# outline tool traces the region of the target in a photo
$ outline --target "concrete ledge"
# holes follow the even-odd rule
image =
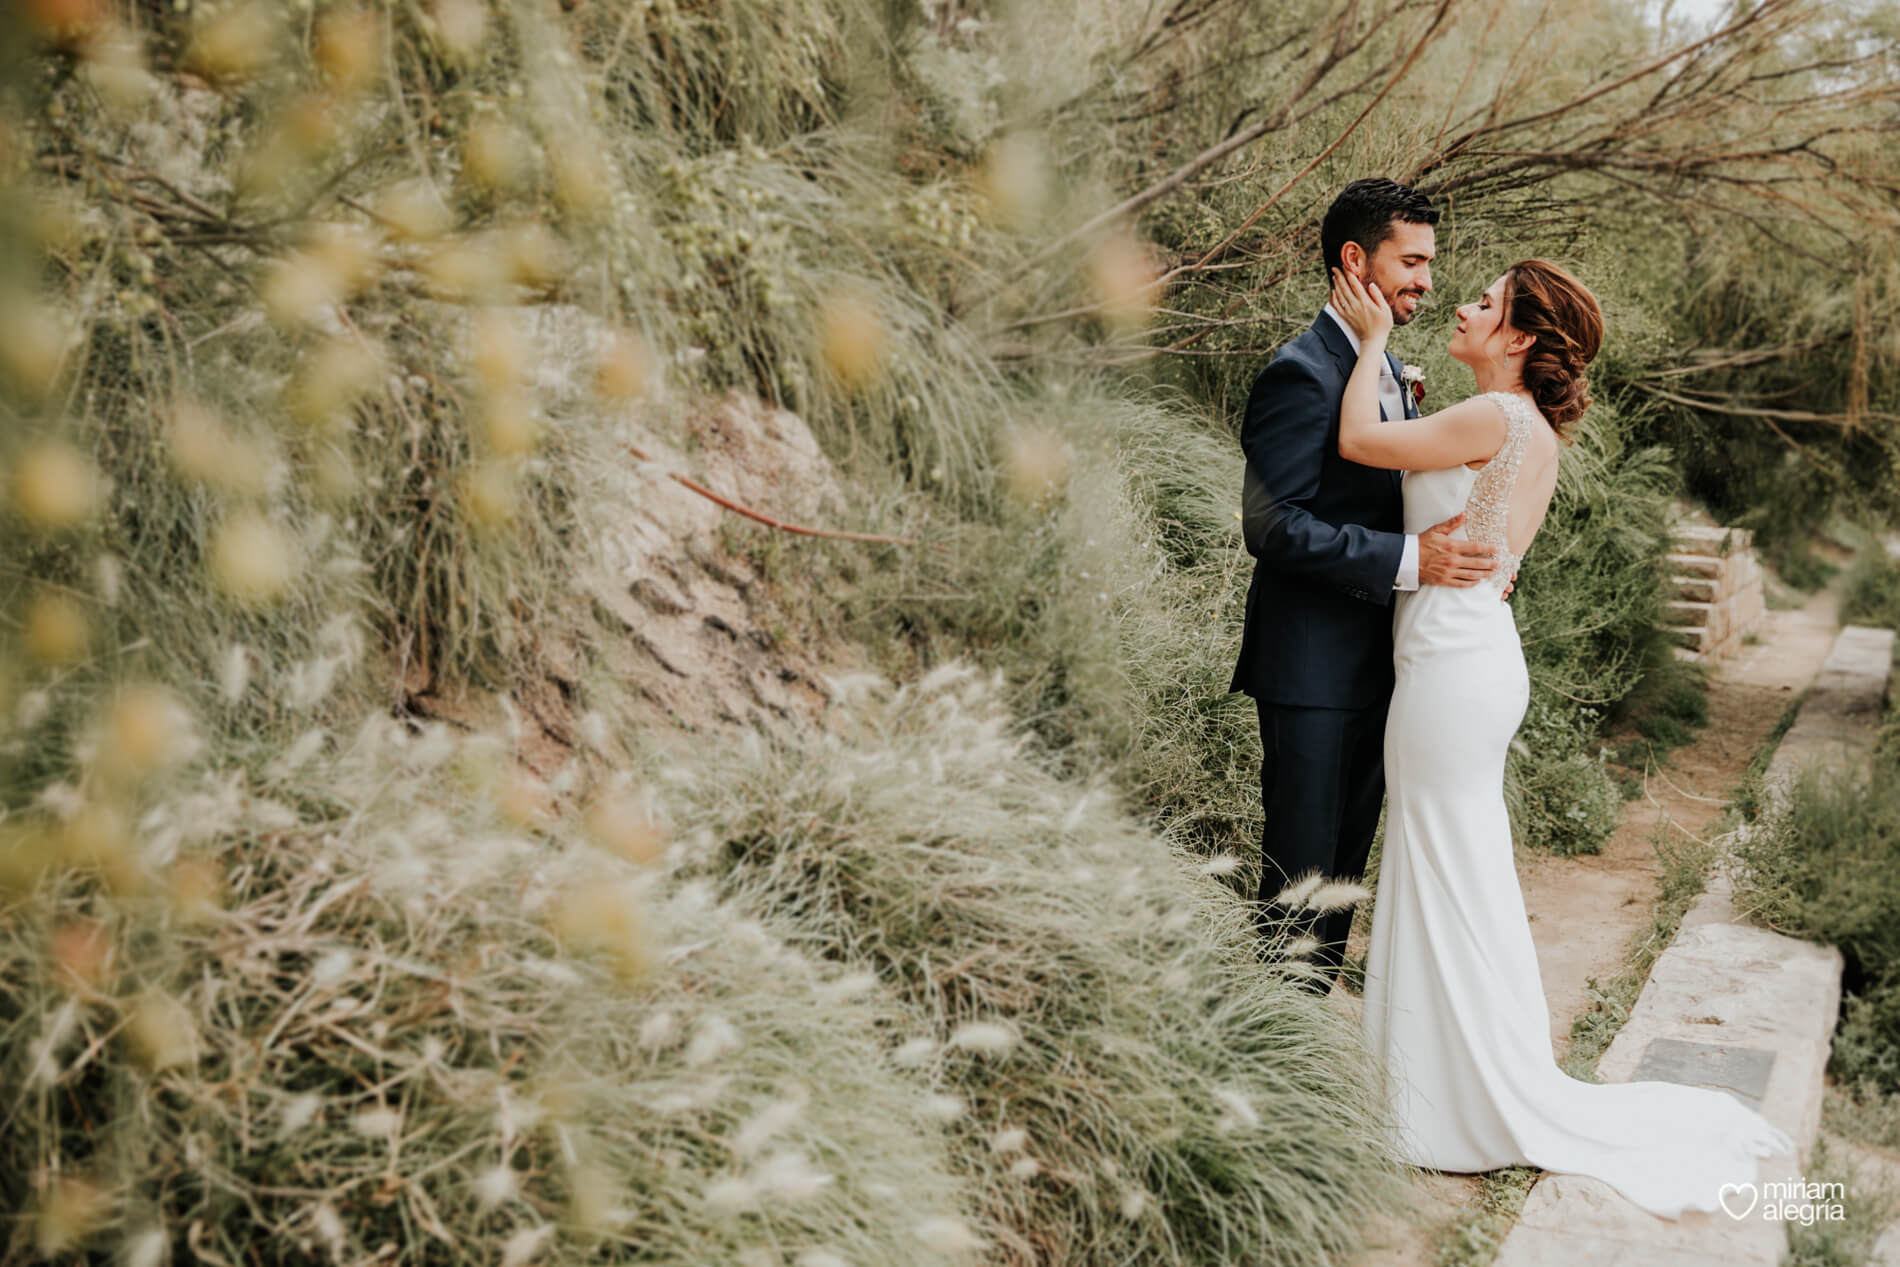
[[[1763,781],[1770,794],[1783,794],[1801,767],[1817,763],[1834,767],[1858,759],[1874,745],[1885,706],[1895,638],[1893,630],[1848,625],[1841,631],[1830,654],[1802,704],[1795,723],[1779,745]]]
[[[1660,1038],[1767,1051],[1774,1057],[1761,1107],[1762,1113],[1796,1139],[1804,1162],[1818,1130],[1824,1073],[1839,1006],[1842,957],[1835,947],[1795,939],[1755,926],[1727,922],[1720,917],[1734,915],[1725,875],[1720,890],[1702,894],[1692,911],[1702,907],[1702,917],[1681,927],[1674,942],[1656,962],[1634,1009],[1597,1067],[1599,1082],[1631,1081],[1651,1043]]]
[[[1514,1231],[1506,1246],[1511,1267],[1577,1267],[1580,1263],[1593,1267],[1707,1267],[1728,1261],[1699,1249],[1668,1249],[1656,1246],[1633,1246],[1627,1242],[1584,1235],[1548,1228],[1525,1229],[1522,1237]],[[1504,1265],[1507,1256],[1502,1252],[1495,1262]],[[1753,1259],[1735,1259],[1741,1262]]]
[[[1494,1267],[1649,1267],[1663,1264],[1678,1267],[1777,1267],[1788,1245],[1784,1226],[1758,1217],[1736,1220],[1721,1212],[1691,1212],[1674,1221],[1659,1219],[1633,1205],[1601,1181],[1573,1175],[1554,1175],[1540,1181],[1527,1198],[1521,1217],[1494,1262]],[[1760,1181],[1797,1177],[1792,1165],[1765,1158],[1760,1165]]]

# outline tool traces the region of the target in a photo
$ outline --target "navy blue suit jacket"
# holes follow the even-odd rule
[[[1256,562],[1248,594],[1241,652],[1230,688],[1266,702],[1311,707],[1364,708],[1388,698],[1393,684],[1391,620],[1394,583],[1404,548],[1401,473],[1349,462],[1338,454],[1339,411],[1345,385],[1357,359],[1347,335],[1323,310],[1310,329],[1286,343],[1253,381],[1240,438],[1246,459],[1243,489],[1243,537]],[[1402,367],[1387,353],[1395,379]],[[1417,416],[1408,396],[1405,415]]]

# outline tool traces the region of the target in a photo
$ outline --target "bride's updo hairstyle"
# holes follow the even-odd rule
[[[1584,370],[1600,349],[1603,331],[1602,311],[1594,295],[1570,273],[1558,266],[1535,258],[1513,265],[1506,273],[1505,306],[1510,327],[1535,339],[1523,366],[1523,384],[1560,438],[1569,443],[1569,429],[1592,403]]]

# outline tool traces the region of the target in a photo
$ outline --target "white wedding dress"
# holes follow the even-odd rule
[[[1590,1084],[1566,1075],[1555,1062],[1537,956],[1514,864],[1512,833],[1502,792],[1506,751],[1527,707],[1529,683],[1511,605],[1500,600],[1502,583],[1517,569],[1504,530],[1527,435],[1544,421],[1527,400],[1494,392],[1509,422],[1504,446],[1479,472],[1463,467],[1408,473],[1403,484],[1405,531],[1415,534],[1464,510],[1466,537],[1498,545],[1502,557],[1492,579],[1470,588],[1426,587],[1397,596],[1394,649],[1396,678],[1383,749],[1389,802],[1366,971],[1362,1024],[1365,1041],[1383,1063],[1400,1131],[1400,1155],[1413,1166],[1472,1173],[1515,1164],[1597,1177],[1651,1213],[1673,1219],[1686,1209],[1715,1210],[1722,1184],[1754,1181],[1758,1157],[1794,1152],[1789,1135],[1725,1092],[1666,1082]]]

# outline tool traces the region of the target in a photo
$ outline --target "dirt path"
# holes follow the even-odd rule
[[[1547,998],[1553,1041],[1560,1061],[1567,1048],[1572,1019],[1590,1005],[1590,979],[1607,980],[1623,969],[1631,942],[1648,926],[1657,896],[1660,868],[1653,840],[1658,828],[1706,839],[1760,747],[1795,697],[1813,678],[1829,652],[1837,627],[1837,599],[1825,589],[1799,610],[1769,611],[1758,643],[1717,668],[1710,682],[1709,723],[1692,743],[1670,753],[1667,766],[1649,773],[1643,795],[1625,806],[1620,826],[1598,855],[1555,857],[1518,851],[1518,869]],[[1384,1243],[1354,1262],[1354,1267],[1432,1267],[1444,1228],[1478,1199],[1481,1176],[1414,1172],[1421,1214],[1414,1222],[1384,1229]],[[1354,954],[1364,954],[1363,939],[1351,947]]]

